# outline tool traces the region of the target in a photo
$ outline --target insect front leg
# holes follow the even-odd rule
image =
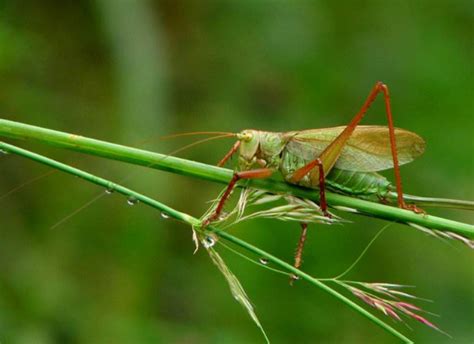
[[[267,168],[263,168],[261,169],[257,169],[239,172],[235,172],[225,191],[221,197],[213,214],[211,214],[208,218],[204,220],[202,226],[205,227],[217,219],[218,219],[224,207],[226,201],[227,201],[236,185],[237,182],[242,179],[262,179],[269,178],[274,172],[274,170]]]
[[[233,146],[225,156],[221,159],[217,165],[217,166],[221,167],[224,166],[227,161],[236,153],[240,146],[241,142],[240,140],[239,140],[235,142]]]

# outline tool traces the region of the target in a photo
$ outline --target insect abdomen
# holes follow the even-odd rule
[[[364,196],[375,195],[383,197],[390,189],[390,182],[383,176],[374,172],[361,172],[342,170],[333,168],[326,178],[326,183],[329,189],[347,194]],[[280,161],[280,170],[286,180],[289,181],[291,175],[298,169],[310,162],[285,150]],[[305,175],[297,184],[304,187],[315,188],[319,188],[319,181],[312,180],[309,175]]]
[[[329,188],[335,189],[344,193],[359,195],[376,195],[383,196],[390,190],[390,182],[383,176],[374,172],[361,172],[342,170],[333,168],[327,177],[326,182]]]

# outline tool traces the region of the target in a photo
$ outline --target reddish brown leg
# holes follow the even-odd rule
[[[300,237],[295,254],[295,258],[294,265],[295,269],[296,267],[298,270],[302,263],[302,255],[307,235],[307,227],[308,227],[307,223],[300,223],[302,229]],[[295,275],[293,273],[290,277],[290,285],[292,285],[294,281],[298,279],[299,278]]]
[[[403,199],[403,195],[401,178],[396,147],[395,133],[391,109],[389,91],[387,86],[381,82],[377,82],[360,110],[345,129],[335,141],[341,141],[339,142],[335,142],[325,149],[326,152],[331,146],[344,145],[344,144],[360,122],[373,102],[376,98],[378,94],[382,92],[384,96],[385,106],[388,124],[391,149],[392,153],[397,194],[398,196],[398,206],[401,208],[408,208]]]
[[[217,166],[221,167],[225,165],[225,164],[232,156],[238,149],[240,147],[241,141],[239,140],[237,141],[236,141],[232,148],[229,151],[219,162],[217,165]]]
[[[335,164],[341,152],[350,136],[360,122],[379,93],[383,93],[388,124],[391,149],[393,161],[397,195],[398,207],[406,209],[411,209],[416,212],[424,212],[414,206],[405,204],[403,197],[402,185],[396,146],[395,132],[391,110],[389,92],[388,87],[381,82],[377,82],[371,91],[365,102],[359,111],[348,125],[331,144],[326,147],[319,157],[320,161],[323,165],[324,173],[327,175]],[[302,174],[309,164],[308,165],[300,169]],[[297,170],[295,174],[301,173]],[[309,173],[310,169],[305,173]]]
[[[297,182],[299,181],[312,170],[316,167],[318,167],[319,188],[320,198],[320,206],[323,213],[326,217],[331,217],[327,210],[327,205],[325,193],[325,176],[324,167],[322,162],[319,157],[301,168],[294,172],[292,179],[293,182]]]
[[[217,206],[213,214],[210,215],[203,223],[203,227],[206,227],[211,222],[217,219],[220,215],[227,200],[235,187],[237,182],[242,179],[264,179],[270,177],[274,171],[267,168],[263,168],[259,169],[251,170],[247,171],[235,172],[233,177],[229,183],[224,193],[221,197]]]

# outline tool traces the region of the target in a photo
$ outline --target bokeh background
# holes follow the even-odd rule
[[[167,142],[157,139],[163,134],[200,130],[238,131],[247,127],[279,131],[342,125],[351,119],[377,79],[390,85],[396,125],[417,132],[427,140],[427,150],[422,158],[401,169],[407,193],[474,200],[473,39],[474,4],[470,0],[363,1],[124,1],[4,1],[0,2],[0,115],[4,118],[155,150],[164,154],[191,141],[182,139]],[[194,256],[189,226],[161,218],[157,212],[144,206],[128,207],[123,197],[115,194],[87,203],[104,190],[56,171],[8,195],[9,190],[51,171],[41,165],[12,155],[0,158],[0,342],[5,343],[258,343],[264,340],[244,310],[233,300],[225,281],[203,250]],[[381,236],[349,277],[355,280],[416,284],[415,293],[435,301],[419,304],[442,317],[429,318],[453,336],[452,340],[416,322],[396,327],[418,343],[472,343],[474,339],[473,254],[467,247],[434,239],[406,226],[394,225]],[[302,282],[290,288],[286,280],[225,251],[221,253],[246,289],[273,343],[397,343],[394,338],[327,294]],[[221,189],[220,185],[23,142],[18,144],[116,181],[126,178],[126,184],[180,210],[199,216]],[[343,227],[311,226],[306,248],[304,269],[317,277],[333,276],[349,266],[385,222],[342,214],[354,222]],[[299,231],[298,225],[263,219],[231,228],[232,233],[291,262]],[[179,155],[204,162],[216,163],[233,142],[223,140],[200,146]],[[379,99],[363,123],[385,124],[383,105]],[[435,214],[473,223],[473,215],[469,212],[431,210]]]

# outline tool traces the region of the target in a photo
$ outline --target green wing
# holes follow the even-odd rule
[[[358,126],[348,140],[346,145],[343,149],[334,167],[344,170],[366,172],[373,172],[393,168],[393,163],[390,144],[388,127],[380,126]],[[309,161],[314,159],[319,156],[322,152],[342,131],[345,127],[338,127],[306,130],[298,132],[292,136],[292,138],[286,147],[290,153],[303,158]],[[423,153],[425,146],[425,142],[421,137],[414,133],[403,129],[395,128],[395,132],[399,164],[402,165],[410,162]]]

